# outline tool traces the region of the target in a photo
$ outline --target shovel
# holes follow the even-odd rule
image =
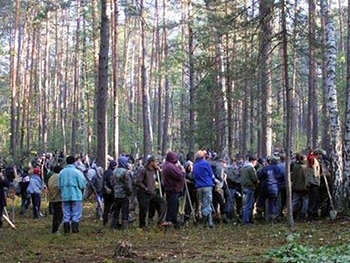
[[[337,216],[337,212],[334,208],[333,200],[329,189],[328,182],[326,176],[322,176],[324,177],[326,189],[329,197],[330,203],[330,212],[329,210],[331,220],[335,220]]]

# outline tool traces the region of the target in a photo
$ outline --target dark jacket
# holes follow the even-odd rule
[[[141,191],[147,194],[154,194],[156,189],[155,179],[156,177],[156,170],[150,167],[149,164],[148,164],[141,168],[140,169],[138,173],[137,172],[136,184],[138,191]]]
[[[104,198],[114,197],[114,190],[110,183],[110,179],[113,174],[114,167],[112,167],[110,166],[105,172],[103,176],[103,194]]]
[[[118,166],[113,172],[113,174],[110,179],[110,183],[114,190],[114,197],[117,198],[125,198],[131,195],[132,191],[132,174],[130,170],[128,170],[128,158],[124,156],[118,158]]]
[[[245,188],[253,189],[255,190],[258,184],[258,180],[257,176],[256,171],[251,162],[247,163],[242,167],[240,171],[241,175],[241,185],[242,189]]]
[[[1,180],[0,178],[0,211],[2,211],[2,210],[6,205],[6,198],[4,189],[5,187],[9,187],[10,186],[10,182],[8,181],[6,177],[5,178]],[[2,214],[0,214],[0,215],[2,218]]]
[[[165,191],[177,192],[181,192],[184,188],[185,176],[185,170],[179,165],[177,165],[178,161],[178,157],[176,153],[175,153],[171,151],[167,153],[166,160],[163,166],[162,171],[163,179],[163,183]]]
[[[262,191],[266,191],[268,194],[273,195],[277,197],[279,189],[279,185],[278,180],[281,176],[281,172],[279,168],[276,164],[270,164],[261,169],[261,170],[258,174],[258,178],[260,181],[261,185],[261,189]]]
[[[304,193],[308,192],[307,182],[308,184],[306,173],[307,167],[306,163],[302,161],[297,161],[299,162],[295,162],[292,167],[291,177],[292,185],[292,191],[295,192]]]

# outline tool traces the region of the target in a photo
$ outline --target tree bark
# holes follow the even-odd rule
[[[105,169],[107,168],[107,113],[108,91],[108,64],[109,42],[109,37],[110,23],[109,10],[108,6],[109,4],[109,0],[101,0],[101,21],[100,40],[99,65],[98,86],[96,99],[97,135],[97,164],[101,166]]]

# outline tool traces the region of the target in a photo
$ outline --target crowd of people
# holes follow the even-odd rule
[[[163,160],[153,155],[138,159],[136,163],[132,156],[122,155],[116,160],[110,159],[106,171],[94,162],[90,163],[85,156],[70,156],[54,161],[52,156],[45,156],[45,161],[37,161],[29,168],[24,170],[20,175],[16,175],[16,169],[3,170],[0,174],[0,216],[6,205],[7,194],[11,184],[15,186],[15,193],[21,197],[21,205],[20,214],[25,214],[31,205],[35,220],[43,216],[41,209],[42,195],[47,194],[49,202],[49,211],[52,216],[52,233],[57,233],[62,223],[64,233],[78,233],[83,210],[83,201],[93,196],[96,206],[96,219],[102,221],[103,225],[115,229],[126,231],[138,215],[138,227],[146,230],[156,217],[157,225],[161,227],[173,226],[176,230],[186,225],[191,220],[211,228],[220,223],[238,223],[248,226],[257,221],[267,221],[273,223],[283,219],[286,205],[286,170],[285,155],[280,152],[264,159],[249,155],[245,157],[239,156],[230,159],[220,158],[215,152],[208,150],[200,150],[196,153],[190,152],[184,157],[170,150]],[[292,187],[292,203],[294,220],[318,220],[320,216],[326,216],[329,211],[329,200],[324,186],[332,185],[332,180],[330,164],[323,150],[317,149],[305,155],[298,153],[294,155],[290,167]]]

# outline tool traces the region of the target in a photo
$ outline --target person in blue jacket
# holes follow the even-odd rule
[[[82,201],[83,191],[86,186],[86,180],[82,172],[76,168],[74,164],[75,160],[75,156],[68,156],[66,159],[66,166],[59,174],[59,188],[61,192],[61,195],[63,207],[63,223],[64,233],[69,233],[72,227],[72,233],[79,233],[79,222],[81,218],[82,214]]]
[[[212,193],[214,182],[214,174],[211,167],[210,163],[206,159],[206,151],[201,151],[200,149],[197,153],[195,162],[193,168],[193,172],[192,172],[199,201],[202,205],[201,208],[202,218],[204,223],[209,225],[209,227],[213,227],[213,222],[212,207],[213,197]]]

